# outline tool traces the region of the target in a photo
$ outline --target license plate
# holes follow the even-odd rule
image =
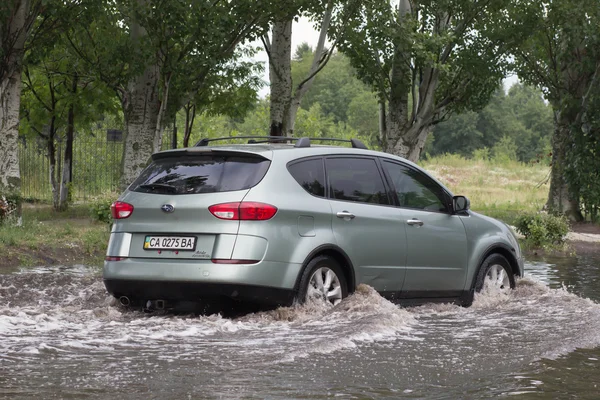
[[[195,249],[196,241],[196,237],[170,236],[146,236],[143,247],[146,250],[181,250],[185,251],[187,250],[192,251]]]

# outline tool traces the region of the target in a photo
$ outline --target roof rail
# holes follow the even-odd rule
[[[203,138],[194,145],[196,147],[201,147],[208,146],[209,143],[215,141],[231,140],[236,139],[248,139],[248,144],[271,143],[285,143],[291,141],[296,141],[295,148],[306,148],[311,147],[311,141],[327,141],[351,143],[353,148],[368,149],[368,147],[361,141],[357,139],[322,138],[312,138],[306,137],[298,138],[283,136],[229,136],[231,137],[211,138]]]
[[[352,147],[362,149],[368,149],[368,147],[361,141],[357,139],[350,139],[328,138],[313,138],[303,137],[296,142],[295,147],[301,148],[306,147],[311,147],[311,141],[325,141],[344,142],[351,143]]]
[[[247,143],[273,143],[280,142],[295,141],[300,140],[297,138],[281,136],[260,136],[234,136],[215,138],[204,138],[197,142],[193,147],[200,147],[207,146],[210,142],[217,141],[229,140],[240,139],[249,139]],[[261,140],[255,140],[259,138]]]

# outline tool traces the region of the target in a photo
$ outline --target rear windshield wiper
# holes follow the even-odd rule
[[[171,185],[158,183],[153,183],[149,184],[143,184],[138,186],[138,189],[143,189],[151,191],[160,192],[172,193],[174,194],[178,192],[178,191],[177,187]]]

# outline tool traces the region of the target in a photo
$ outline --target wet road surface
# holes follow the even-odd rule
[[[437,399],[514,397],[523,399],[569,397],[592,400],[600,397],[600,258],[584,257],[528,262],[525,276],[510,294],[494,293],[479,294],[470,309],[451,305],[429,305],[404,309],[385,300],[366,286],[334,308],[316,305],[262,312],[235,318],[212,316],[181,316],[125,310],[106,294],[98,270],[84,267],[32,269],[0,276],[0,398],[128,398],[132,399],[261,398],[418,398]]]

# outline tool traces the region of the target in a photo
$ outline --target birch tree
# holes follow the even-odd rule
[[[331,21],[335,14],[339,21],[346,21],[349,15],[355,11],[358,2],[354,0],[342,2],[338,0],[329,0],[325,2],[299,2],[297,8],[287,15],[283,15],[274,22],[271,31],[271,36],[266,35],[262,37],[263,44],[269,58],[270,102],[270,136],[293,136],[296,117],[303,98],[310,88],[316,76],[327,64],[336,48],[338,39],[334,38],[329,48],[326,48],[326,41],[331,32]],[[300,82],[293,82],[291,66],[292,52],[292,26],[295,16],[303,14],[310,16],[316,21],[319,27],[319,38],[315,49],[311,66],[306,76]]]
[[[0,193],[20,193],[20,177],[17,141],[18,137],[19,115],[21,88],[21,74],[26,40],[36,17],[42,9],[42,0],[7,0],[0,5]]]
[[[508,63],[507,55],[509,47],[507,28],[498,23],[512,0],[402,0],[395,2],[384,0],[374,0],[363,4],[348,23],[342,24],[335,20],[335,29],[344,32],[339,47],[351,60],[360,78],[374,89],[378,95],[380,107],[380,131],[379,140],[384,151],[404,157],[412,161],[418,160],[426,140],[433,126],[456,112],[479,109],[484,106],[505,74]]]

